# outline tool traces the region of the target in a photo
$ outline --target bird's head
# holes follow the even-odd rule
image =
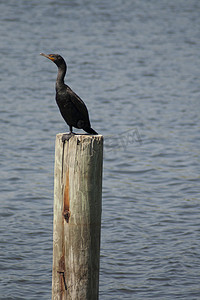
[[[62,66],[64,64],[65,66],[65,62],[63,58],[58,54],[47,54],[41,53],[39,54],[49,59],[55,63],[58,67]]]

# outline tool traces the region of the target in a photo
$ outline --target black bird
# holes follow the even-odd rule
[[[72,90],[69,86],[64,83],[64,78],[66,73],[67,67],[64,59],[58,54],[47,54],[41,53],[39,54],[53,61],[57,65],[58,69],[56,84],[56,101],[62,116],[66,122],[69,126],[70,131],[63,140],[66,139],[68,140],[73,134],[72,127],[79,128],[77,129],[82,129],[88,133],[93,134],[99,134],[91,128],[87,107],[80,97],[75,93]]]

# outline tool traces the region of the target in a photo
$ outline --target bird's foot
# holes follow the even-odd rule
[[[65,141],[69,141],[70,138],[74,135],[76,134],[72,132],[68,132],[70,133],[63,134],[62,138],[62,142],[65,143]]]

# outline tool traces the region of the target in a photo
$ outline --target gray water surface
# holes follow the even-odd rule
[[[87,104],[93,129],[105,136],[100,285],[100,300],[133,299],[200,299],[200,205],[199,188],[200,170],[199,157],[200,141],[199,137],[200,125],[199,113],[200,109],[200,4],[199,0],[105,1],[67,1],[1,0],[0,5],[0,38],[1,56],[0,79],[0,124],[1,128],[0,179],[1,190],[0,213],[1,220],[0,299],[15,300],[51,299],[52,238],[54,158],[54,148],[55,134],[69,130],[60,115],[54,99],[55,93],[54,87],[57,69],[53,63],[40,56],[39,53],[60,53],[66,59],[68,66],[66,81]]]

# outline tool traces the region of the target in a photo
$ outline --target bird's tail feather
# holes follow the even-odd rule
[[[98,135],[98,133],[90,127],[91,128],[84,128],[84,130],[88,133],[96,135]]]

